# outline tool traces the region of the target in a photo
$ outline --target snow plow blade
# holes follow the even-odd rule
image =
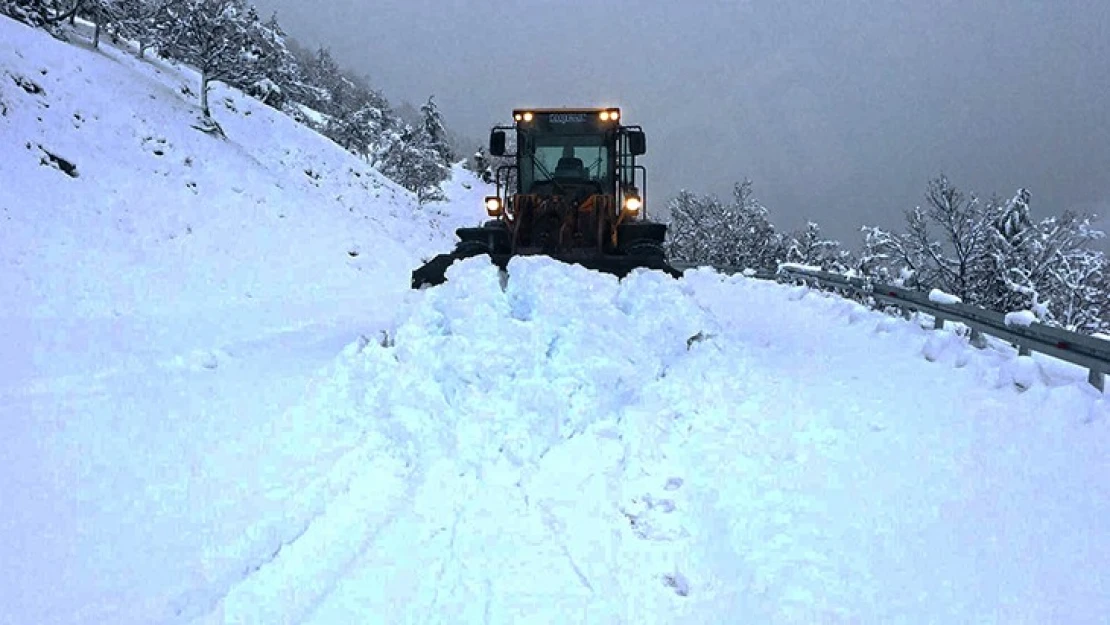
[[[657,256],[644,256],[640,257],[624,255],[586,256],[571,255],[545,254],[543,255],[568,264],[576,264],[591,270],[613,275],[622,279],[637,268],[662,271],[675,278],[681,277],[683,273],[667,263],[665,259]],[[448,254],[440,254],[412,272],[412,289],[419,289],[425,286],[436,286],[446,282],[446,271],[456,261],[473,256],[484,255],[490,258],[491,262],[502,270],[506,270],[509,262],[514,255],[481,253],[475,254],[462,254],[455,252]]]

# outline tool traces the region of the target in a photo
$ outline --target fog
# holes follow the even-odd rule
[[[854,248],[862,223],[900,227],[903,211],[921,203],[927,179],[943,172],[960,188],[1009,197],[1021,186],[1030,188],[1036,217],[1071,208],[1110,211],[1110,4],[1103,0],[892,0],[680,2],[615,0],[508,1],[414,0],[380,2],[263,0],[256,3],[264,14],[274,10],[290,34],[307,46],[327,45],[341,64],[365,75],[393,101],[422,102],[433,93],[449,127],[483,143],[491,124],[505,120],[517,106],[620,105],[626,122],[643,125],[649,137],[649,203],[656,211],[680,189],[728,195],[734,182],[749,177],[779,228],[794,229],[813,219],[828,233]]]

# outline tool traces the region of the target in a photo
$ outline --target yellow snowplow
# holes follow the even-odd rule
[[[646,153],[646,139],[641,127],[623,125],[619,108],[576,108],[572,109],[520,109],[513,111],[514,126],[496,126],[491,130],[489,152],[494,156],[514,158],[513,164],[500,166],[496,173],[497,195],[485,197],[485,209],[490,219],[481,226],[456,229],[458,241],[454,252],[438,255],[412,273],[412,288],[444,283],[446,268],[459,259],[485,254],[503,270],[514,255],[543,255],[623,277],[637,267],[662,270],[676,277],[682,274],[667,263],[663,246],[667,224],[650,221],[646,215],[646,169],[635,160]],[[507,133],[514,133],[515,153],[507,153]]]

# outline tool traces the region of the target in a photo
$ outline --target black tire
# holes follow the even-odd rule
[[[618,226],[618,247],[620,251],[627,255],[663,256],[663,244],[666,235],[667,225],[662,223],[641,221],[624,223]]]
[[[663,259],[665,255],[663,244],[659,242],[646,239],[638,239],[630,242],[622,247],[625,254],[629,256],[641,258],[652,258]]]

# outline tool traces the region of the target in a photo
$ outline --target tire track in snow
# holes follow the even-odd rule
[[[362,412],[366,378],[358,374],[359,356],[370,342],[363,338],[347,346],[299,407],[286,413],[274,426],[277,444],[304,448],[290,451],[294,459],[305,454],[316,463],[299,466],[283,475],[280,466],[266,467],[278,471],[267,499],[282,506],[276,515],[262,516],[238,542],[209,549],[210,569],[216,580],[179,598],[177,616],[198,623],[256,622],[295,623],[299,615],[311,610],[368,540],[410,492],[413,461],[405,449],[398,448],[368,426]],[[274,537],[269,546],[255,547],[259,535]],[[245,559],[235,554],[254,552]]]
[[[317,607],[371,543],[375,535],[390,522],[396,510],[404,505],[411,493],[411,469],[407,462],[391,453],[383,439],[376,435],[343,456],[324,479],[345,484],[296,537],[280,546],[269,560],[256,566],[215,602],[215,608],[195,623],[299,623]]]

